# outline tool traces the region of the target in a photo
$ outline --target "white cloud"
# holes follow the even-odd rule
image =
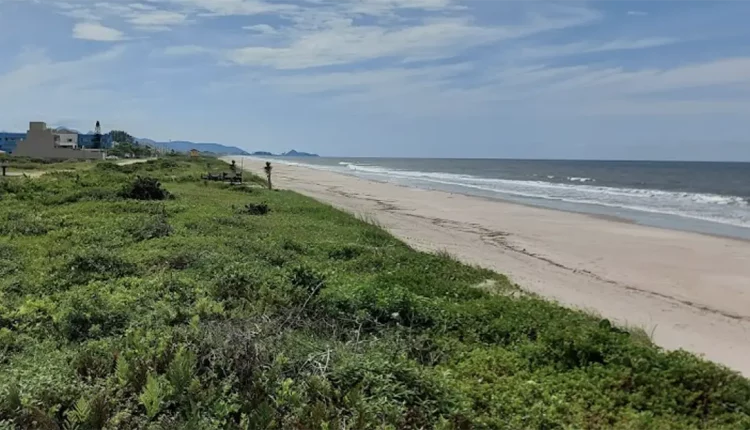
[[[563,56],[602,52],[628,50],[634,50],[658,47],[674,44],[681,41],[678,39],[661,37],[663,38],[648,38],[631,40],[621,39],[605,42],[579,42],[561,45],[542,46],[520,49],[520,55],[527,59],[548,57]]]
[[[561,30],[584,26],[599,20],[603,15],[587,7],[534,2],[514,5],[488,19],[472,3],[460,0],[305,0],[291,4],[291,0],[152,0],[135,3],[71,0],[58,6],[66,13],[77,16],[107,17],[107,21],[85,21],[74,28],[76,38],[113,41],[126,38],[122,31],[95,23],[112,22],[114,26],[129,25],[138,30],[162,30],[194,22],[196,32],[160,42],[160,47],[176,41],[175,45],[152,50],[150,58],[203,55],[244,67],[223,68],[222,77],[226,84],[213,85],[214,89],[264,86],[280,92],[309,96],[325,93],[326,100],[362,104],[370,99],[381,107],[433,111],[436,104],[441,112],[472,106],[484,108],[513,102],[515,107],[568,113],[577,112],[617,112],[632,111],[649,103],[673,111],[679,110],[671,92],[693,93],[693,89],[750,85],[750,59],[736,58],[669,67],[669,60],[660,67],[618,67],[618,59],[610,52],[664,47],[689,41],[675,37],[639,37],[606,39],[607,32],[594,37]],[[708,99],[690,104],[683,112],[705,109],[729,109],[742,103],[726,102],[703,95]],[[202,24],[232,14],[225,31],[218,32]],[[578,58],[565,58],[587,53],[602,53],[603,64],[590,64]],[[552,45],[540,44],[540,35],[560,43]],[[199,67],[216,67],[216,61],[200,63]],[[636,10],[625,12],[632,17],[646,14]]]
[[[586,9],[574,8],[560,8],[547,15],[538,14],[530,15],[521,24],[485,26],[476,24],[468,17],[422,19],[419,23],[394,27],[383,25],[357,25],[353,19],[343,17],[334,13],[321,15],[317,12],[312,14],[312,20],[306,15],[299,17],[294,28],[287,28],[280,31],[288,40],[285,46],[249,46],[227,52],[227,58],[237,64],[272,67],[279,69],[299,69],[312,67],[338,65],[382,58],[395,58],[409,61],[452,57],[470,48],[493,42],[521,38],[548,31],[580,25],[597,19],[600,15]]]
[[[45,93],[51,88],[92,88],[101,82],[102,77],[100,73],[104,67],[111,64],[122,56],[125,50],[121,45],[111,49],[103,51],[72,61],[51,61],[44,51],[27,52],[20,56],[21,64],[14,70],[0,76],[0,99],[16,99],[16,95],[37,92]]]
[[[347,72],[337,72],[312,74],[263,77],[253,77],[253,81],[266,85],[271,85],[282,91],[299,94],[310,94],[328,92],[368,92],[374,89],[379,92],[387,88],[392,89],[421,86],[434,87],[440,83],[455,77],[459,74],[473,70],[473,65],[466,63],[460,63],[451,65],[422,68],[393,68]]]
[[[242,29],[262,34],[271,35],[278,33],[276,29],[269,25],[265,24],[256,24],[258,25],[243,26]]]
[[[401,9],[415,9],[425,11],[435,11],[451,9],[457,10],[463,8],[458,6],[456,1],[452,0],[372,0],[346,1],[339,2],[341,8],[348,9],[349,13],[362,14],[375,16],[393,13]]]
[[[627,15],[632,16],[647,16],[648,14],[649,13],[642,11],[632,10],[627,12]]]
[[[131,3],[128,5],[130,9],[137,10],[143,10],[145,11],[154,10],[158,9],[154,6],[140,3]]]
[[[293,69],[342,64],[370,59],[395,56],[400,57],[407,56],[412,57],[431,56],[448,57],[454,55],[458,46],[472,46],[486,43],[498,37],[497,32],[493,29],[473,26],[462,20],[443,20],[416,26],[393,30],[375,26],[355,26],[350,22],[342,22],[334,27],[325,30],[304,35],[286,47],[249,47],[235,50],[228,53],[228,59],[239,64],[269,66],[281,69]]]
[[[191,10],[203,15],[225,16],[238,15],[254,15],[275,12],[291,11],[298,8],[295,5],[283,3],[273,3],[260,0],[153,0],[165,3],[169,3],[181,6],[187,10]]]
[[[73,29],[73,37],[79,39],[97,41],[105,41],[110,42],[124,40],[124,35],[121,31],[92,22],[85,22],[81,23],[77,23]]]
[[[726,99],[711,92],[696,100],[694,91],[699,88],[723,89],[750,88],[750,58],[732,58],[662,69],[639,69],[628,71],[618,67],[600,67],[588,65],[553,67],[542,65],[517,66],[497,65],[490,68],[469,63],[415,68],[392,68],[356,71],[253,75],[225,90],[237,91],[249,83],[270,86],[279,91],[303,95],[324,93],[326,102],[346,105],[352,108],[414,116],[451,115],[474,115],[489,112],[514,111],[537,115],[563,116],[620,115],[689,115],[709,113],[750,113],[750,92],[746,91],[734,99]]]
[[[181,46],[171,46],[166,48],[162,51],[164,55],[171,56],[187,56],[205,54],[215,52],[208,48],[196,45],[183,45]]]
[[[187,17],[184,13],[160,10],[154,10],[150,11],[138,12],[131,14],[128,20],[131,23],[139,27],[166,27],[185,23],[187,21]]]
[[[188,15],[180,11],[162,9],[157,6],[160,0],[153,0],[150,4],[138,3],[112,3],[108,2],[76,1],[72,0],[68,2],[53,2],[53,5],[60,9],[63,15],[87,22],[105,22],[123,21],[131,25],[137,30],[153,31],[158,30],[168,30],[173,26],[189,22]]]

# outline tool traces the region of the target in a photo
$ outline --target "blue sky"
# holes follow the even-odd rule
[[[106,129],[123,129],[139,137],[216,142],[257,150],[309,150],[332,156],[390,156],[750,160],[750,1],[637,1],[369,0],[167,0],[114,1],[84,0],[0,0],[0,130],[25,130],[30,119],[87,130],[98,119]]]

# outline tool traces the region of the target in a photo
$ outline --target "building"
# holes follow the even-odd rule
[[[7,153],[13,153],[19,141],[23,140],[27,134],[23,133],[14,133],[0,132],[0,151]]]
[[[56,146],[63,147],[74,149],[78,149],[79,133],[73,130],[67,129],[63,127],[59,127],[53,131]]]
[[[199,151],[195,149],[191,149],[190,152],[190,156],[196,158],[194,157],[198,157],[200,154],[200,152]]]
[[[53,130],[55,146],[72,149],[95,149],[96,133],[81,134],[77,131],[63,127],[60,127]],[[14,153],[19,142],[26,138],[26,133],[20,133],[0,132],[0,151],[10,154]],[[111,132],[105,134],[101,134],[100,149],[104,150],[113,148],[115,144]]]
[[[89,160],[102,159],[106,156],[103,150],[78,149],[77,144],[74,148],[69,146],[70,142],[65,141],[60,142],[61,139],[68,139],[69,133],[57,134],[56,130],[49,129],[44,122],[31,122],[24,139],[18,142],[13,154],[15,156],[23,156],[37,158],[62,159],[91,159]]]

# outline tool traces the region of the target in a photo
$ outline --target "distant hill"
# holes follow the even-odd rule
[[[319,155],[313,153],[301,152],[300,152],[293,149],[292,150],[285,153],[281,154],[282,156],[299,157],[318,157]]]
[[[319,157],[318,154],[296,151],[297,150],[292,150],[287,152],[279,154],[274,154],[270,152],[264,151],[257,151],[252,153],[251,155],[258,156],[262,156],[285,157]]]
[[[157,142],[150,139],[142,138],[137,140],[139,143],[169,150],[173,150],[177,152],[188,152],[195,149],[201,152],[204,152],[223,155],[250,155],[249,153],[239,148],[215,143],[199,143],[186,141]]]

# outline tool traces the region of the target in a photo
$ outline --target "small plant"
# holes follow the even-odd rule
[[[257,204],[253,203],[247,204],[241,209],[242,213],[259,216],[268,214],[271,211],[268,205],[264,203]]]
[[[120,194],[123,198],[139,200],[164,200],[170,198],[170,193],[162,188],[161,184],[157,179],[150,177],[138,177],[125,187],[123,189]]]
[[[165,209],[163,207],[162,211],[156,215],[142,222],[132,225],[128,230],[136,241],[144,241],[169,236],[173,230],[168,221],[168,217]]]
[[[82,396],[66,414],[67,417],[64,429],[68,430],[77,429],[102,429],[106,425],[110,415],[110,406],[108,401],[104,392],[92,397],[91,401]]]
[[[143,391],[139,397],[140,402],[144,407],[147,415],[149,419],[153,419],[160,412],[168,393],[168,387],[166,383],[157,376],[153,374],[149,374]]]
[[[362,250],[357,247],[347,245],[340,248],[335,249],[329,252],[329,258],[336,260],[351,260],[357,257],[361,254]]]
[[[127,385],[131,378],[131,367],[129,363],[126,358],[121,355],[117,357],[115,368],[115,375],[118,383],[122,386]]]
[[[169,367],[167,374],[167,376],[176,394],[181,394],[186,391],[193,379],[197,361],[195,353],[191,351],[183,346],[178,350]]]
[[[100,248],[91,248],[79,254],[73,254],[63,269],[64,274],[71,283],[80,284],[97,279],[110,279],[129,275],[134,273],[135,267],[134,265],[125,261],[118,255],[110,251]]]
[[[292,270],[291,278],[291,282],[295,287],[302,288],[312,295],[317,295],[324,286],[325,284],[325,276],[314,270],[303,266],[297,267]]]

